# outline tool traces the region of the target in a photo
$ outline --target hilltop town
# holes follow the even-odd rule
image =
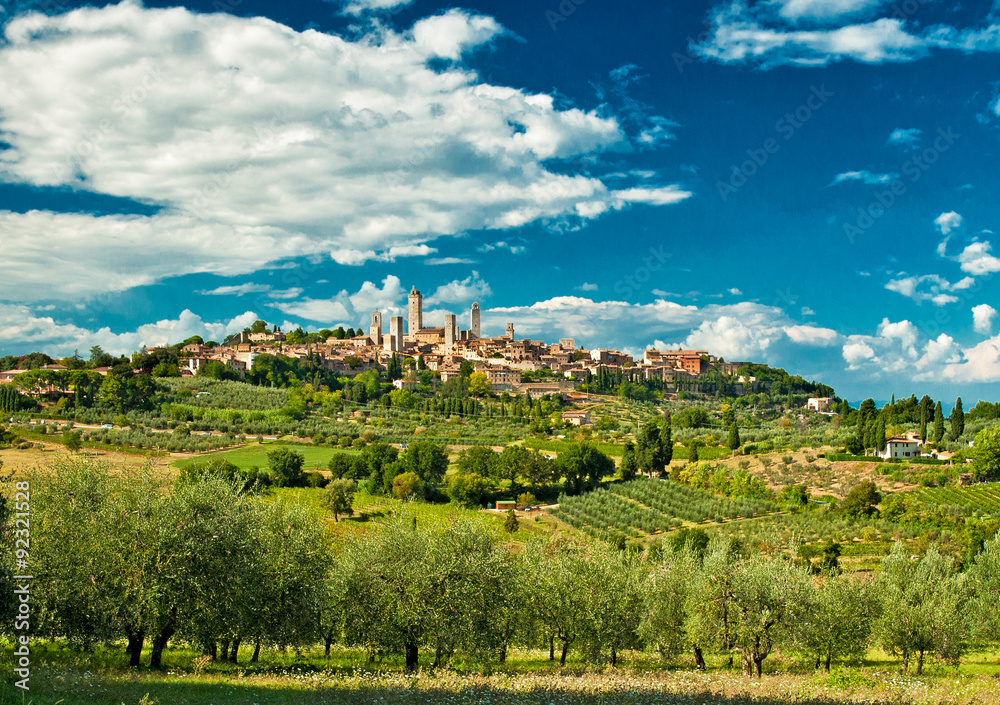
[[[573,338],[564,338],[552,343],[516,337],[514,322],[508,322],[502,336],[483,335],[479,303],[473,303],[468,313],[468,328],[462,329],[457,315],[446,313],[443,327],[424,326],[422,294],[414,286],[408,297],[408,317],[390,316],[387,330],[382,311],[372,311],[370,329],[345,338],[330,336],[318,342],[295,342],[296,338],[278,330],[243,331],[212,347],[196,341],[183,346],[182,376],[194,376],[202,365],[220,361],[241,377],[253,368],[254,358],[263,354],[318,361],[327,370],[348,376],[388,364],[392,359],[421,358],[423,366],[438,373],[442,382],[460,374],[463,361],[474,362],[476,372],[484,372],[494,392],[522,391],[529,382],[522,383],[522,372],[554,372],[550,391],[572,390],[574,385],[602,372],[637,383],[656,381],[658,388],[668,395],[683,391],[697,394],[703,391],[703,377],[711,372],[731,378],[737,395],[765,388],[768,383],[750,375],[738,376],[739,368],[747,363],[727,362],[705,350],[646,350],[641,360],[617,349],[577,347]],[[19,371],[13,370],[1,376],[11,378]]]

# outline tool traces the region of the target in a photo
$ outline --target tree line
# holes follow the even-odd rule
[[[261,649],[334,644],[363,650],[373,659],[399,654],[409,670],[429,661],[441,666],[458,653],[485,663],[503,663],[513,647],[543,647],[563,665],[571,654],[590,662],[615,663],[623,651],[642,649],[658,652],[667,663],[686,653],[703,669],[706,654],[717,654],[756,677],[775,650],[797,653],[820,667],[861,658],[876,644],[920,673],[929,658],[955,662],[971,647],[997,647],[999,619],[994,603],[1000,587],[1000,536],[987,542],[964,573],[933,547],[918,558],[898,543],[872,577],[838,573],[835,551],[820,576],[782,551],[755,549],[730,539],[695,537],[692,531],[642,551],[619,550],[603,542],[531,541],[521,550],[480,521],[457,521],[446,526],[424,526],[404,511],[376,530],[334,541],[302,507],[259,498],[241,486],[210,475],[189,477],[167,488],[150,469],[113,474],[89,461],[64,463],[30,478],[32,497],[33,636],[64,639],[85,649],[100,642],[125,644],[130,665],[160,667],[170,644],[192,644],[216,658],[237,662],[245,645],[258,660]]]

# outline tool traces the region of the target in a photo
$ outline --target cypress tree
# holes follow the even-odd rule
[[[940,443],[944,435],[944,420],[941,402],[939,400],[935,406],[934,423],[932,442],[936,443]]]
[[[964,432],[965,420],[961,397],[958,397],[950,418],[952,439],[957,441]]]

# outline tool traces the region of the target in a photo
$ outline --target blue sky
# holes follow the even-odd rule
[[[412,284],[423,291],[430,322],[480,301],[485,331],[499,334],[513,320],[518,336],[640,351],[651,345],[707,348],[731,360],[761,360],[829,383],[849,399],[929,392],[935,396],[998,399],[1000,364],[997,147],[1000,136],[1000,2],[841,0],[734,0],[700,3],[575,0],[442,3],[429,0],[271,3],[231,0],[175,6],[164,3],[89,5],[55,1],[6,3],[0,71],[0,353],[83,351],[96,343],[121,353],[198,334],[217,338],[259,317],[286,326],[366,325],[372,308],[399,313]]]

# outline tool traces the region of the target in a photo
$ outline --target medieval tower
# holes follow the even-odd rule
[[[383,332],[382,315],[380,311],[373,311],[369,336],[374,345],[378,346],[382,345]]]
[[[409,326],[408,335],[410,340],[415,342],[417,333],[422,327],[422,296],[418,290],[413,286],[408,298],[408,322]]]
[[[470,314],[470,333],[469,337],[473,339],[479,339],[481,335],[480,308],[478,303],[473,303]]]

